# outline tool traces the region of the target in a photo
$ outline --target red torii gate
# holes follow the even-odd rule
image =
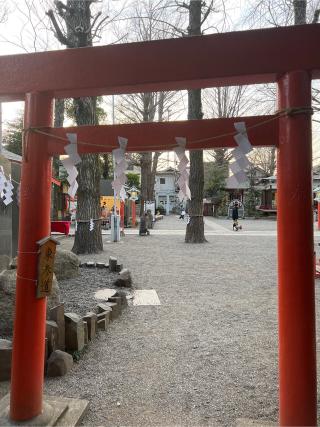
[[[44,134],[49,133],[62,136],[66,129],[52,129],[52,102],[54,98],[195,88],[215,86],[278,82],[279,92],[279,109],[285,112],[277,119],[248,131],[252,145],[278,145],[278,234],[280,421],[280,425],[317,425],[315,313],[313,263],[313,234],[311,174],[312,166],[311,133],[311,79],[320,77],[320,57],[315,54],[320,36],[320,25],[302,26],[260,30],[169,40],[0,57],[0,101],[25,100],[25,136],[22,171],[18,269],[17,274],[16,311],[14,333],[10,417],[15,421],[28,420],[42,412],[43,371],[46,301],[36,299],[34,285],[37,275],[37,241],[50,234],[50,205],[51,155],[63,153],[63,144]],[[233,119],[185,122],[74,128],[80,139],[89,144],[79,144],[79,152],[110,151],[115,145],[115,136],[129,136],[129,150],[150,151],[172,149],[174,136],[186,136],[189,141],[200,141],[216,134],[232,132]],[[221,139],[190,143],[187,148],[200,148],[234,146],[232,138]],[[243,118],[249,126],[265,121],[267,117]],[[146,133],[152,136],[154,142],[150,145],[143,143]],[[43,133],[33,132],[32,128],[40,129]]]

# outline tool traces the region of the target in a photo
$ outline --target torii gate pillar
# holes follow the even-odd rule
[[[280,118],[279,129],[279,144],[277,169],[278,187],[278,265],[279,299],[279,359],[280,381],[280,426],[317,426],[316,345],[313,250],[312,171],[311,113],[306,111]],[[295,71],[286,74],[278,81],[279,93],[279,110],[297,107],[311,109],[311,79],[308,71]]]
[[[46,298],[36,299],[37,264],[37,253],[38,247],[36,242],[45,237],[50,235],[50,205],[51,183],[51,160],[48,154],[46,137],[33,132],[26,131],[23,154],[22,173],[20,196],[20,219],[18,265],[17,273],[15,317],[13,346],[11,390],[10,418],[15,421],[28,420],[42,413],[42,401],[44,370],[45,337],[46,317]],[[25,114],[25,121],[24,125],[26,129],[33,126],[52,126],[52,98],[46,94],[32,93],[26,95]]]

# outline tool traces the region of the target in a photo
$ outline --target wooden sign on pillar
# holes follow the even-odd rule
[[[54,258],[55,260],[56,247],[59,242],[55,239],[51,237],[47,237],[37,242],[39,246],[38,269],[38,273],[36,291],[36,298],[43,298],[47,296],[51,295],[53,278]]]

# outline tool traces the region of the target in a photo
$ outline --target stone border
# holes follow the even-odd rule
[[[48,310],[48,320],[46,320],[45,357],[45,371],[47,376],[62,376],[69,372],[73,365],[73,360],[79,360],[86,346],[96,338],[98,331],[105,331],[110,323],[114,320],[119,317],[122,311],[127,305],[127,301],[125,293],[120,290],[115,289],[115,294],[104,301],[98,302],[92,311],[87,312],[84,316],[80,316],[76,313],[64,311],[64,302]],[[131,287],[132,282],[130,273],[128,269],[123,269],[121,264],[118,263],[117,258],[110,257],[109,264],[89,262],[81,264],[82,267],[91,268],[108,268],[110,271],[119,273],[119,278],[116,279],[116,283],[123,287]],[[0,339],[0,381],[10,380],[11,372],[12,344],[10,340]]]

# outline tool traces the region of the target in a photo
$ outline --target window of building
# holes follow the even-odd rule
[[[165,184],[165,178],[160,178],[160,184]]]

